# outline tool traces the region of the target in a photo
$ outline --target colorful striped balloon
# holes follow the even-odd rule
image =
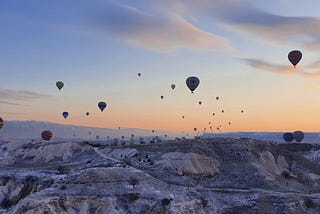
[[[53,135],[51,131],[47,130],[46,130],[42,132],[41,135],[42,139],[48,141],[52,138]]]
[[[0,117],[0,130],[2,128],[4,124],[4,120]]]

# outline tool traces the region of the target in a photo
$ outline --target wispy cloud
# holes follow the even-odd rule
[[[258,70],[272,72],[282,74],[292,75],[297,74],[307,78],[316,78],[320,77],[320,61],[317,61],[304,66],[303,68],[299,66],[295,68],[292,67],[292,66],[276,64],[268,62],[263,60],[250,58],[245,58],[247,59],[240,59],[245,62],[250,66]]]
[[[295,74],[298,72],[298,68],[295,69],[287,65],[282,65],[272,64],[272,63],[257,59],[247,58],[245,59],[241,59],[244,61],[249,65],[254,68],[258,70],[260,70],[272,72],[291,75],[294,74]]]
[[[20,102],[29,101],[37,99],[41,99],[53,97],[50,95],[44,94],[36,92],[24,90],[20,90],[2,89],[0,87],[0,103],[2,104],[11,105],[26,106],[25,104],[21,104]]]
[[[207,32],[195,26],[178,15],[174,16],[170,16],[150,14],[141,10],[126,5],[110,4],[106,10],[96,16],[96,21],[101,29],[118,37],[130,43],[139,45],[151,49],[159,51],[168,51],[180,47],[220,50],[226,50],[231,49],[228,45],[227,40],[222,37]]]
[[[320,33],[318,29],[320,28],[320,19],[317,17],[304,17],[286,16],[270,13],[254,6],[249,0],[226,0],[222,1],[218,0],[204,0],[200,2],[196,0],[167,0],[163,5],[166,10],[170,10],[183,16],[197,19],[198,18],[207,18],[217,25],[225,27],[232,31],[240,32],[251,35],[255,35],[256,37],[272,43],[284,43],[293,42],[298,40],[303,42],[302,46],[311,49],[317,49],[320,45]]]

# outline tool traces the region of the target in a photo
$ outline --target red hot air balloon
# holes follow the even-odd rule
[[[302,58],[302,53],[298,50],[295,50],[291,51],[288,55],[288,57],[289,61],[293,64],[294,68],[299,62]]]
[[[42,132],[41,135],[42,139],[48,141],[52,138],[53,135],[51,131],[47,130],[46,130]]]

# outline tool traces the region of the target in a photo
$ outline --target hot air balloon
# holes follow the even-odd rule
[[[191,90],[192,94],[193,92],[198,86],[200,82],[199,78],[195,77],[189,77],[186,79],[186,83],[187,87]]]
[[[42,130],[41,136],[43,140],[49,141],[52,137],[53,135],[51,131],[47,130],[43,131]]]
[[[98,106],[101,111],[102,113],[103,111],[106,107],[108,105],[104,102],[100,102],[99,101]]]
[[[200,106],[202,103],[202,101],[197,102],[199,103]]]
[[[152,130],[152,133],[156,132],[154,131],[156,130]]]
[[[134,134],[131,134],[131,137],[134,138]]]
[[[161,99],[164,99],[164,96],[160,96]]]
[[[63,112],[62,114],[65,119],[68,117],[69,113],[67,112]]]
[[[89,131],[89,135],[91,135],[91,131]]]
[[[86,116],[89,116],[90,113],[88,112],[86,112]]]
[[[208,122],[210,126],[211,123],[212,122]]]
[[[302,53],[298,50],[294,50],[292,51],[288,54],[288,58],[291,63],[292,63],[294,67],[298,64],[302,57]]]
[[[165,134],[165,138],[167,138],[167,134]]]
[[[61,90],[63,88],[64,84],[62,81],[58,81],[57,83],[56,81],[56,85],[59,90]]]
[[[4,124],[4,120],[0,117],[0,130],[2,128]]]
[[[219,100],[219,97],[216,97],[216,100]]]
[[[141,73],[138,73],[138,77],[142,76],[141,75]]]
[[[301,131],[296,131],[294,132],[293,133],[293,137],[296,142],[301,142],[302,141],[304,137],[304,133]]]
[[[119,131],[121,128],[122,127],[118,127]]]
[[[197,131],[197,128],[194,128],[194,131]]]
[[[215,113],[213,113],[213,116],[215,116]]]
[[[174,85],[176,84],[171,84],[172,91],[173,90],[174,90],[176,86]]]
[[[241,109],[241,113],[244,113],[243,109],[242,111]]]
[[[182,116],[183,120],[185,117],[186,116]]]
[[[223,113],[224,113],[224,110],[220,111]]]
[[[228,122],[229,125],[231,125],[231,122]]]
[[[293,134],[289,132],[287,132],[283,134],[283,139],[287,142],[292,142],[294,138],[293,139]]]

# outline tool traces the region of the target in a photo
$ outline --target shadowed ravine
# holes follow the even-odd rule
[[[212,138],[214,139],[174,141],[151,144],[118,146],[104,145],[98,145],[92,146],[90,142],[31,142],[1,142],[0,197],[1,213],[186,213],[319,213],[320,207],[320,146],[316,144],[297,143],[285,144],[276,144],[269,142],[264,142],[246,138],[232,139]]]

